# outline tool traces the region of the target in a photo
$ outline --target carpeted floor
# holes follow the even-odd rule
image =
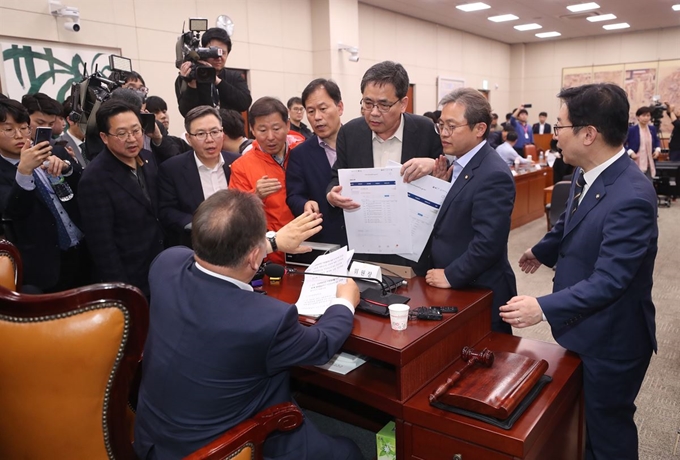
[[[680,426],[680,283],[677,279],[680,267],[680,200],[668,208],[659,208],[659,249],[655,265],[653,298],[657,311],[656,322],[659,351],[652,360],[636,402],[638,408],[635,419],[638,427],[640,460],[680,460],[680,445],[674,457],[673,451]],[[553,270],[542,266],[534,275],[526,275],[519,270],[517,262],[524,251],[540,240],[546,231],[546,219],[540,219],[512,231],[509,240],[509,259],[516,273],[518,293],[535,296],[551,293]],[[531,328],[521,330],[513,329],[516,335],[555,343],[545,322]]]

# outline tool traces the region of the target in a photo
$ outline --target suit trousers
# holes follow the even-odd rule
[[[634,419],[636,407],[634,402],[639,391],[651,358],[652,350],[650,346],[649,352],[639,358],[628,360],[618,360],[597,358],[582,356],[586,420],[586,460],[638,460],[638,434]]]

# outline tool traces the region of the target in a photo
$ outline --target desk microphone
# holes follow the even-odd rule
[[[408,302],[411,298],[391,293],[388,285],[384,281],[373,278],[345,275],[337,275],[322,273],[314,273],[306,271],[301,271],[291,268],[286,268],[282,265],[270,263],[265,266],[265,274],[270,277],[275,278],[281,278],[285,273],[301,275],[310,275],[361,280],[380,284],[381,289],[368,288],[361,292],[361,299],[369,304],[385,308],[391,304]]]

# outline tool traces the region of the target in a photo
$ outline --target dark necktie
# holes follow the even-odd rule
[[[573,215],[577,209],[579,205],[579,199],[583,191],[584,187],[586,183],[584,175],[583,170],[581,170],[579,175],[577,178],[574,190],[574,197],[573,197],[571,213]]]
[[[57,208],[53,201],[49,190],[36,171],[34,169],[33,176],[35,185],[40,197],[52,214],[55,220],[58,235],[58,245],[61,250],[68,250],[71,244],[71,239],[64,223],[60,216],[60,212]]]

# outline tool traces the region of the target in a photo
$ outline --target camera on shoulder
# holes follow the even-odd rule
[[[182,34],[178,39],[176,45],[176,67],[179,69],[184,62],[192,62],[191,71],[184,79],[189,82],[194,80],[198,83],[211,83],[215,81],[216,75],[216,70],[211,66],[207,66],[198,62],[211,58],[217,58],[223,55],[223,50],[218,47],[200,47],[200,34],[208,30],[208,20],[203,18],[189,18],[189,31],[185,32],[183,28]]]

